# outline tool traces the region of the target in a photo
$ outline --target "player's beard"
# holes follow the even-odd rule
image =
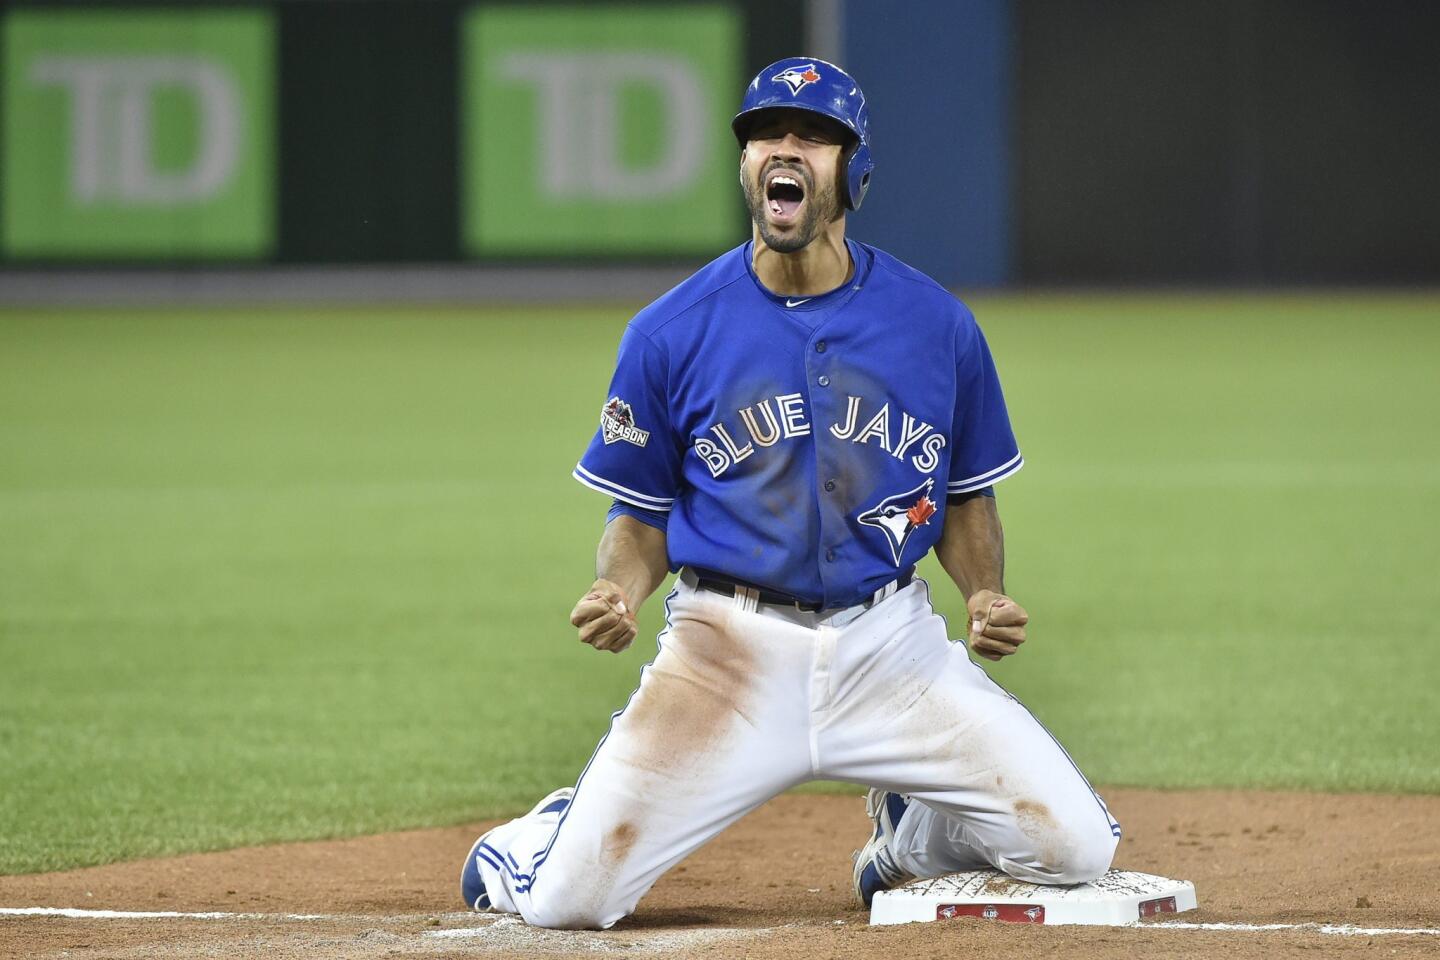
[[[839,218],[842,212],[835,183],[818,187],[807,173],[799,168],[778,164],[761,171],[754,181],[745,181],[744,191],[752,222],[758,227],[762,241],[772,250],[782,253],[797,252],[810,244],[820,233],[825,225]],[[765,176],[779,166],[805,181],[805,208],[803,216],[788,235],[779,235],[773,232],[766,216],[768,205],[764,184]]]

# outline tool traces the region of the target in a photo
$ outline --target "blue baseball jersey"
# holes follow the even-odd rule
[[[830,607],[857,604],[922,558],[940,537],[948,495],[983,489],[1011,475],[1023,466],[988,345],[968,308],[928,277],[869,245],[847,240],[856,271],[846,285],[815,297],[784,297],[767,290],[753,272],[750,241],[721,256],[641,311],[625,329],[598,430],[573,473],[578,481],[633,507],[665,513],[669,568],[689,565]]]

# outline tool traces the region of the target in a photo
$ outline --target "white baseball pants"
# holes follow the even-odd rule
[[[666,601],[667,619],[658,654],[580,777],[573,800],[557,825],[554,815],[514,820],[492,831],[486,842],[503,869],[481,860],[481,873],[494,910],[518,913],[530,924],[552,928],[606,928],[630,913],[660,876],[740,817],[792,786],[817,778],[847,781],[910,795],[915,800],[900,821],[892,850],[897,866],[922,878],[992,865],[1019,879],[1056,885],[1089,881],[1108,870],[1121,829],[1060,745],[1028,711],[972,662],[963,643],[951,643],[944,619],[932,610],[928,584],[920,579],[868,610],[858,606],[824,615],[761,604],[743,587],[733,599],[678,581]]]

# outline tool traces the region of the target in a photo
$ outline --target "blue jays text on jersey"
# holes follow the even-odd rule
[[[626,328],[598,431],[573,473],[578,481],[642,510],[665,512],[670,569],[689,565],[831,607],[858,603],[924,556],[941,535],[947,495],[979,490],[1011,475],[1023,466],[989,348],[969,309],[931,279],[869,245],[847,241],[856,270],[850,282],[827,294],[802,298],[777,296],[766,289],[752,271],[750,242],[726,253],[640,312]]]

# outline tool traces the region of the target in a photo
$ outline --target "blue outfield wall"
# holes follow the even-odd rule
[[[1012,10],[1010,0],[909,0],[902,4],[870,0],[844,0],[843,65],[864,87],[870,108],[876,170],[863,209],[852,215],[850,234],[890,252],[950,287],[1003,285],[1012,278],[1011,213]]]

